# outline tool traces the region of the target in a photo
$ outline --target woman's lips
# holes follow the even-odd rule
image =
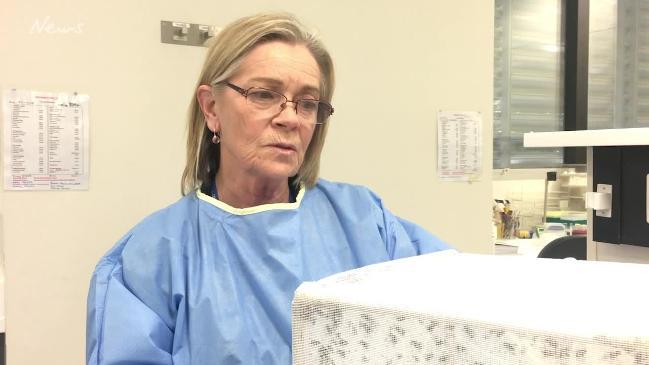
[[[271,147],[274,147],[279,149],[295,151],[297,150],[295,146],[291,144],[280,143],[278,144],[272,144]]]
[[[273,144],[269,146],[282,154],[291,154],[296,152],[297,148],[293,145],[289,144],[280,143],[278,144]]]

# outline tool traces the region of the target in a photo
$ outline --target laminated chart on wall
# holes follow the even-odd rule
[[[4,147],[4,190],[88,190],[89,156],[89,127],[88,112],[89,96],[75,93],[54,93],[11,89],[3,92]]]
[[[438,164],[437,168],[439,177],[444,180],[457,181],[472,181],[477,180],[481,173],[482,167],[482,118],[480,112],[444,111],[438,111]]]

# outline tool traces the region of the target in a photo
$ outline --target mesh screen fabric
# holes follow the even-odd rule
[[[625,305],[625,301],[647,299],[641,277],[628,275],[645,274],[644,278],[649,277],[649,266],[560,260],[536,260],[475,255],[442,253],[395,261],[336,275],[313,283],[306,283],[297,290],[293,305],[293,364],[490,364],[649,364],[649,307],[640,305]],[[507,280],[493,283],[493,278],[511,270],[517,278],[528,276],[526,288],[505,290]],[[581,290],[565,291],[557,288],[585,282]],[[595,303],[590,301],[617,296],[617,308],[609,307],[612,300]],[[563,281],[534,290],[541,283],[563,277]],[[617,281],[624,283],[615,288],[620,291],[612,294],[608,286]],[[442,273],[445,285],[438,285]],[[484,296],[491,291],[496,297]]]

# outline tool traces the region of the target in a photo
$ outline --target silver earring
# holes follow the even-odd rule
[[[218,132],[213,132],[212,143],[215,144],[219,144],[220,142],[220,133]]]

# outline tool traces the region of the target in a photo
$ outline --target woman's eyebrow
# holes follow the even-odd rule
[[[303,94],[315,94],[319,96],[320,95],[320,91],[318,87],[306,85],[301,89],[300,93]]]
[[[283,86],[284,83],[281,80],[267,77],[257,77],[250,79],[249,82],[257,82],[265,84],[271,86]]]
[[[280,88],[284,86],[284,82],[278,79],[266,77],[256,77],[249,80],[249,82],[258,82],[269,86],[270,87],[275,87]],[[318,87],[310,85],[305,85],[300,89],[299,94],[314,93],[318,95],[321,93]]]

